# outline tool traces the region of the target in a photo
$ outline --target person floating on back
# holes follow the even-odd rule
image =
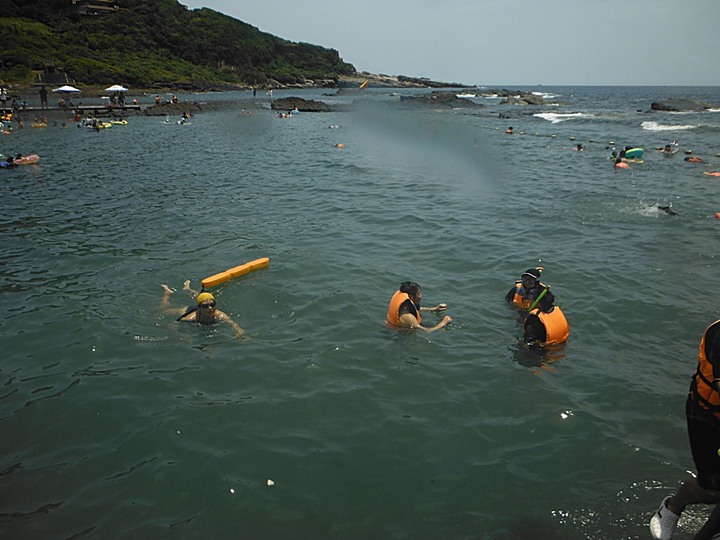
[[[530,311],[524,323],[524,341],[526,345],[543,347],[563,343],[568,339],[570,330],[564,314],[560,308],[554,305],[554,296],[548,289],[544,289],[533,301],[530,307]]]
[[[452,318],[446,314],[438,324],[432,327],[425,327],[421,325],[421,311],[441,312],[447,309],[447,305],[443,303],[431,308],[421,307],[422,292],[420,286],[416,283],[408,281],[401,284],[399,290],[395,292],[391,299],[388,309],[386,323],[392,327],[398,328],[415,329],[419,329],[427,332],[431,332],[443,328],[452,322]]]
[[[233,328],[236,338],[241,338],[244,334],[243,329],[232,320],[228,315],[216,308],[216,301],[213,295],[207,292],[198,293],[190,288],[190,280],[185,280],[183,290],[192,293],[197,303],[197,307],[192,307],[174,308],[170,306],[169,301],[170,295],[175,291],[165,284],[161,284],[163,290],[163,294],[160,305],[160,309],[167,313],[179,315],[177,321],[184,322],[192,322],[202,324],[213,324],[219,322],[224,322],[228,324]]]
[[[516,280],[514,287],[510,289],[505,298],[510,303],[520,309],[527,310],[531,303],[531,297],[537,298],[541,291],[549,287],[539,281],[543,267],[537,267],[526,270],[521,276],[520,280]]]

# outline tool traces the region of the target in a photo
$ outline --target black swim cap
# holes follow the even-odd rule
[[[541,272],[538,268],[532,268],[527,270],[521,275],[521,277],[528,276],[537,280],[538,279],[540,278]]]

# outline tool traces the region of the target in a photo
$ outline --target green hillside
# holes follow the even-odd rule
[[[338,76],[355,74],[355,68],[341,59],[337,51],[310,44],[290,42],[263,32],[250,25],[210,9],[191,10],[175,0],[114,0],[120,10],[100,15],[81,15],[71,0],[0,0],[0,80],[6,83],[30,84],[49,61],[73,79],[84,84],[104,84],[110,81],[141,87],[185,85],[201,88],[220,84],[241,85],[262,85],[277,81],[283,84],[303,84],[307,80],[322,81],[335,80]]]

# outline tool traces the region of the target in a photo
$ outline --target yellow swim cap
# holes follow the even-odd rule
[[[201,293],[197,296],[197,303],[200,304],[207,300],[211,300],[213,301],[215,300],[214,296],[211,293],[205,292]]]

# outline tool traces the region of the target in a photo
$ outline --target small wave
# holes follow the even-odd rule
[[[692,125],[666,125],[660,124],[656,122],[651,121],[641,122],[641,126],[644,130],[651,131],[666,131],[683,130],[694,129],[698,126]]]
[[[537,113],[532,115],[548,121],[554,124],[562,122],[574,118],[581,118],[591,116],[586,114],[577,112],[575,113],[554,113],[546,112],[544,113]]]
[[[543,92],[535,91],[531,94],[542,97],[544,99],[553,99],[561,96],[558,94]]]

